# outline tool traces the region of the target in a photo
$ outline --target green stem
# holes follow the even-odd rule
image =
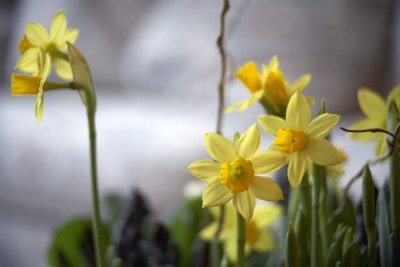
[[[328,248],[328,232],[330,227],[327,225],[327,221],[328,217],[326,211],[327,190],[326,175],[326,171],[325,167],[321,166],[316,166],[319,170],[318,169],[319,173],[318,176],[320,180],[319,205],[319,227],[321,238],[322,259],[326,259],[327,258]]]
[[[400,262],[400,257],[395,257],[396,253],[400,250],[400,178],[399,155],[399,142],[393,139],[394,144],[393,145],[394,152],[390,158],[390,206],[391,222],[392,244],[393,262],[393,266],[399,266]]]
[[[319,241],[319,220],[318,222],[319,214],[319,204],[320,180],[318,167],[321,167],[313,163],[313,173],[312,198],[311,231],[311,267],[318,267],[318,258],[320,242]]]
[[[245,232],[246,222],[245,220],[239,212],[237,212],[237,267],[244,267],[245,259]]]
[[[103,244],[101,229],[101,214],[100,216],[99,198],[97,180],[97,172],[96,149],[96,136],[95,119],[94,112],[91,112],[89,108],[87,113],[88,117],[89,130],[90,148],[90,155],[91,177],[92,200],[93,216],[93,224],[95,247],[97,267],[105,267],[105,261],[103,253]]]
[[[72,82],[68,83],[64,83],[52,82],[46,81],[43,88],[45,92],[46,91],[59,89],[63,89],[67,88],[72,89],[76,89],[75,84]]]

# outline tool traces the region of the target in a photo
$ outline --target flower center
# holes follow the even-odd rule
[[[252,245],[256,243],[259,238],[261,233],[259,229],[257,227],[255,223],[255,222],[250,220],[246,222],[246,243],[249,243],[247,244]]]
[[[267,78],[265,86],[265,91],[266,91],[265,95],[269,103],[274,106],[280,105],[281,106],[287,106],[289,99],[289,97],[286,91],[284,83],[284,77],[282,71],[278,70],[275,70],[270,72]]]
[[[280,151],[285,153],[290,154],[296,151],[300,151],[303,150],[307,143],[307,137],[305,133],[303,132],[295,131],[288,129],[284,129],[280,128],[277,133],[276,138],[273,143],[278,147]]]
[[[254,172],[253,167],[251,162],[244,159],[240,157],[236,157],[232,163],[225,163],[221,165],[220,170],[220,182],[224,185],[233,193],[243,192],[248,189],[249,185],[254,177]]]

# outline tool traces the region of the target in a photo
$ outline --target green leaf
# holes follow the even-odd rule
[[[334,235],[333,240],[329,248],[328,252],[328,256],[326,266],[329,267],[334,267],[336,264],[336,262],[341,260],[342,256],[342,252],[343,242],[345,235],[346,232],[348,228],[349,227],[345,226],[339,225]]]
[[[343,256],[341,260],[341,267],[345,267],[352,266],[356,267],[357,266],[361,266],[361,255],[360,250],[356,242],[352,242],[345,250]]]
[[[88,109],[88,111],[94,113],[96,108],[96,97],[93,83],[88,63],[82,55],[75,46],[68,42],[68,46],[69,62],[70,60],[73,75],[73,79],[75,86],[78,91],[81,98],[82,102]]]
[[[295,267],[300,266],[299,264],[297,248],[298,246],[295,231],[294,231],[292,223],[290,223],[285,242],[285,266],[288,267]]]
[[[382,187],[379,191],[377,199],[377,227],[379,239],[379,246],[380,260],[381,266],[392,266],[392,255],[391,250],[392,246],[390,236],[390,228],[389,205],[389,197],[386,192],[385,187]]]
[[[87,260],[81,248],[83,243],[85,243],[87,232],[91,230],[91,218],[75,218],[62,225],[54,232],[53,239],[48,250],[48,264],[52,267],[87,267],[94,266],[87,262]],[[93,242],[91,245],[93,246]]]

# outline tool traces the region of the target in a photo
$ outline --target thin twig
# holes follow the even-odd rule
[[[390,157],[394,152],[394,142],[391,142],[388,153],[384,155],[373,160],[368,160],[356,174],[350,179],[343,192],[343,196],[341,202],[339,206],[332,214],[328,220],[328,224],[333,224],[337,218],[343,211],[347,203],[347,198],[348,192],[353,184],[362,176],[364,169],[367,165],[371,166],[384,161]],[[372,133],[380,132],[385,133],[393,137],[394,139],[399,140],[398,136],[400,132],[400,122],[395,129],[394,134],[390,132],[383,129],[376,128],[357,130],[350,130],[343,127],[339,127],[344,131],[349,132],[374,132]]]

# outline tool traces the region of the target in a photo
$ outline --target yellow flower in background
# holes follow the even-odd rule
[[[337,150],[339,154],[340,163],[336,165],[328,166],[326,168],[326,172],[328,180],[331,184],[333,189],[338,196],[342,196],[342,190],[339,185],[339,181],[345,172],[343,165],[347,162],[347,156],[345,152],[341,149],[337,148]]]
[[[11,81],[11,92],[13,96],[37,95],[34,108],[34,113],[36,121],[39,125],[43,116],[44,104],[44,85],[49,74],[51,70],[51,60],[50,55],[46,52],[45,58],[39,60],[41,67],[40,65],[38,76],[31,76],[20,74],[12,74]]]
[[[74,43],[79,35],[78,29],[71,28],[67,28],[67,21],[63,11],[58,11],[55,15],[51,25],[49,34],[41,24],[37,23],[28,23],[26,26],[26,32],[19,44],[19,50],[22,55],[16,65],[16,69],[37,76],[41,71],[36,63],[40,60],[40,53],[50,54],[51,61],[54,65],[57,75],[61,78],[67,80],[72,80],[72,73],[70,64],[68,60],[68,56],[64,53],[67,51],[67,42]]]
[[[222,205],[232,200],[235,207],[246,220],[251,220],[255,206],[255,197],[267,201],[277,201],[283,199],[282,189],[272,178],[258,176],[258,174],[272,173],[277,170],[275,161],[281,162],[286,160],[280,153],[271,153],[267,155],[266,152],[257,153],[260,143],[260,132],[258,127],[255,123],[242,135],[238,138],[235,144],[230,141],[223,136],[215,133],[205,133],[205,144],[208,154],[216,161],[208,160],[201,160],[190,164],[188,168],[192,175],[196,177],[207,181],[208,183],[202,195],[203,207],[210,207]]]
[[[291,96],[297,91],[302,92],[304,88],[308,85],[311,79],[310,75],[306,74],[297,79],[292,85],[285,79],[282,70],[279,69],[279,61],[277,56],[273,56],[268,65],[263,65],[262,75],[259,72],[256,64],[253,60],[248,62],[236,71],[235,76],[242,82],[252,95],[249,99],[234,104],[226,109],[225,112],[229,112],[235,110],[243,111],[253,104],[258,101],[264,102],[273,109],[274,109],[276,114],[284,114],[288,103]],[[309,99],[311,103],[313,100]]]
[[[274,144],[270,146],[267,153],[281,153],[287,159],[288,165],[288,175],[289,181],[292,186],[297,187],[300,183],[304,174],[308,169],[310,164],[310,160],[322,166],[328,166],[340,163],[339,155],[337,149],[325,138],[338,122],[340,117],[339,115],[327,113],[320,115],[311,121],[311,110],[306,98],[300,92],[296,92],[291,98],[288,104],[286,115],[286,120],[276,116],[268,115],[259,115],[259,123],[265,131],[275,137]],[[274,164],[280,164],[274,168],[279,168],[286,164],[286,161],[279,162],[275,160]]]
[[[260,252],[266,252],[276,250],[276,242],[274,237],[270,230],[271,226],[276,223],[282,214],[282,208],[279,206],[271,206],[257,206],[255,209],[253,218],[246,222],[246,228],[245,253],[248,254],[253,250]],[[237,225],[234,206],[230,204],[225,205],[224,223],[219,238],[224,244],[228,257],[232,262],[236,262],[237,256]],[[201,231],[200,237],[206,240],[211,240],[214,238],[217,227],[217,218],[219,218],[219,208],[211,208],[210,210],[213,216],[216,220]]]
[[[351,126],[351,129],[356,130],[371,128],[379,128],[386,129],[386,124],[388,113],[388,108],[389,104],[393,101],[395,102],[398,108],[400,108],[400,85],[392,90],[388,96],[386,101],[378,94],[374,91],[370,89],[366,88],[360,88],[357,95],[359,104],[361,110],[366,116],[366,117],[358,121]],[[375,155],[379,156],[384,155],[388,148],[386,141],[386,134],[382,133],[350,133],[350,137],[357,140],[362,141],[375,141]]]

